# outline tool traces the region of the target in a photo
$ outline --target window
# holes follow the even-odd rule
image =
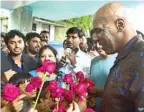
[[[36,23],[33,23],[32,27],[32,31],[36,31]]]

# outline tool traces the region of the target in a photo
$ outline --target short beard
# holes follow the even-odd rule
[[[16,53],[18,54],[11,52],[10,53],[11,56],[16,56],[14,57],[21,55],[22,53],[23,52],[19,53]]]
[[[36,51],[29,49],[28,50],[31,54],[35,55],[39,53],[39,51]]]

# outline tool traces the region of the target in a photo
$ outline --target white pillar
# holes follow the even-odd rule
[[[50,41],[54,41],[54,39],[55,27],[54,25],[50,25]]]

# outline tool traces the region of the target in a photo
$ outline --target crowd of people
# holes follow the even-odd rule
[[[35,89],[30,93],[25,90],[30,81],[31,77],[38,77],[43,78],[43,72],[36,69],[44,64],[45,60],[49,60],[56,63],[56,69],[51,77],[47,79],[44,85],[48,83],[52,80],[57,80],[58,78],[62,78],[67,74],[74,74],[80,71],[84,74],[84,77],[90,79],[94,82],[95,86],[88,91],[88,95],[85,96],[85,100],[81,103],[73,101],[67,108],[66,112],[88,112],[85,108],[91,108],[98,112],[143,112],[144,110],[144,51],[144,41],[142,37],[143,35],[132,27],[127,18],[124,6],[118,2],[113,2],[105,5],[100,8],[95,14],[93,20],[93,28],[90,33],[91,38],[87,39],[83,32],[77,27],[72,27],[67,30],[66,34],[66,38],[63,42],[63,55],[59,57],[59,51],[51,46],[50,46],[48,42],[50,37],[48,31],[43,31],[39,34],[35,32],[30,32],[25,35],[21,32],[17,30],[11,30],[7,33],[5,35],[1,34],[1,102],[1,108],[2,112],[52,112],[52,108],[54,104],[48,96],[44,90],[45,86],[43,87],[42,92],[38,101],[36,108],[33,108],[33,102],[36,99],[39,89]],[[6,101],[3,97],[4,86],[8,83],[13,84],[17,86],[20,91],[20,95],[11,101]],[[89,112],[93,112],[92,110]]]

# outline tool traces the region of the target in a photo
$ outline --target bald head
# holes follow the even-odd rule
[[[95,40],[101,45],[102,45],[103,50],[105,50],[107,54],[112,54],[119,51],[119,50],[123,48],[128,41],[133,37],[134,37],[136,33],[135,32],[129,23],[127,17],[127,13],[124,7],[121,3],[117,2],[111,2],[113,3],[109,3],[103,6],[95,13],[93,21],[93,28],[94,32],[96,35]]]
[[[116,20],[119,16],[120,17],[126,18],[126,14],[124,6],[120,3],[118,2],[111,2],[113,3],[109,3],[103,6],[95,13],[94,17],[94,21],[93,21],[94,23],[96,18],[97,19],[99,17],[105,17],[107,20],[108,21]]]

